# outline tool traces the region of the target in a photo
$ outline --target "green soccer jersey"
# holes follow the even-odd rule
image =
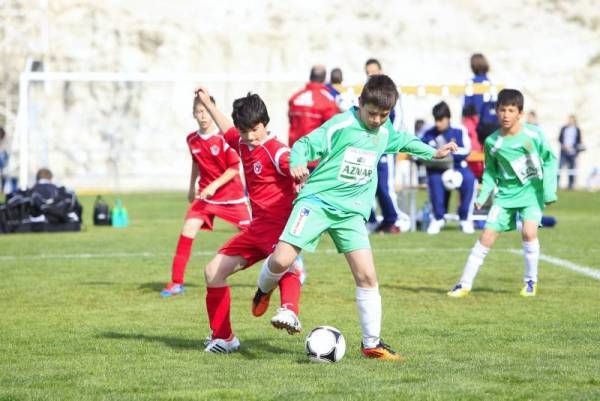
[[[557,160],[545,138],[543,132],[536,126],[524,124],[519,132],[513,135],[502,135],[500,130],[495,131],[484,142],[485,162],[485,168],[482,181],[482,189],[477,199],[478,203],[483,204],[491,194],[495,187],[499,188],[494,199],[494,204],[508,208],[524,207],[529,205],[536,204],[543,210],[545,203],[557,201]]]
[[[357,213],[368,219],[377,187],[377,163],[384,153],[406,152],[427,160],[432,159],[437,150],[421,142],[416,136],[403,132],[396,132],[388,119],[382,126],[374,130],[368,129],[360,119],[357,107],[335,116],[318,128],[294,143],[290,158],[291,167],[305,165],[309,161],[320,159],[320,163],[311,174],[295,201],[306,198],[316,198],[340,211]]]

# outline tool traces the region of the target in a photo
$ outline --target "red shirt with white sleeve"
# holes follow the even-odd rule
[[[291,96],[288,103],[289,109],[288,113],[290,126],[289,131],[289,146],[291,147],[294,142],[319,127],[333,116],[340,112],[333,97],[329,92],[324,84],[316,82],[308,82],[305,87]]]
[[[187,143],[192,157],[198,168],[199,173],[198,192],[202,191],[206,186],[218,178],[229,168],[239,169],[240,160],[236,150],[232,149],[218,130],[203,134],[198,131],[192,132],[187,137]],[[246,200],[243,187],[240,176],[236,175],[235,177],[220,187],[213,196],[205,200],[205,202],[215,204],[223,204],[242,203]]]
[[[243,142],[237,129],[233,126],[224,135],[225,140],[240,156],[242,163],[249,197],[252,210],[253,222],[258,219],[266,218],[271,221],[285,224],[292,209],[292,203],[296,195],[294,181],[291,177],[289,164],[290,154],[290,149],[271,134],[256,147]]]

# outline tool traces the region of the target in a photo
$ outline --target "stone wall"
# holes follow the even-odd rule
[[[590,171],[600,153],[600,112],[600,14],[596,1],[481,1],[471,0],[433,1],[291,1],[191,1],[151,2],[139,0],[94,2],[85,0],[51,0],[45,13],[48,23],[44,38],[37,29],[22,37],[28,43],[45,40],[34,55],[16,42],[4,51],[12,61],[1,66],[3,74],[14,80],[27,55],[43,59],[45,71],[104,71],[217,74],[233,77],[248,74],[293,77],[298,82],[213,84],[219,103],[228,113],[231,100],[252,89],[265,97],[271,113],[273,131],[286,134],[286,98],[306,80],[310,66],[316,63],[342,67],[348,84],[363,82],[362,65],[369,56],[381,59],[385,71],[401,84],[463,83],[470,76],[468,57],[476,51],[486,54],[492,65],[491,78],[498,83],[524,90],[527,110],[536,109],[542,126],[555,145],[558,131],[569,113],[577,114],[588,149],[580,158],[584,174]],[[183,137],[196,127],[190,117],[191,90],[198,81],[168,85],[104,84],[37,84],[32,87],[32,113],[36,119],[31,134],[38,140],[32,154],[32,171],[40,164],[49,164],[66,183],[76,187],[107,187],[125,189],[186,187],[189,162]],[[428,111],[437,99],[419,99],[416,117],[429,117]],[[454,115],[460,115],[459,99],[452,99]],[[32,7],[31,2],[15,0],[25,6]]]

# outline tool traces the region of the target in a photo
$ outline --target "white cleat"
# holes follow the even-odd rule
[[[295,313],[291,310],[284,308],[279,308],[276,315],[271,319],[271,323],[275,328],[280,329],[284,329],[291,335],[302,331],[301,324],[298,318]]]
[[[464,221],[460,221],[460,225],[461,229],[464,234],[474,234],[475,232],[474,226],[472,221],[468,220],[462,220]]]
[[[441,230],[444,226],[446,222],[442,219],[438,220],[436,219],[432,219],[429,224],[428,228],[427,229],[427,234],[434,235],[439,234]]]
[[[209,341],[206,346],[204,350],[205,352],[216,353],[231,353],[239,350],[240,346],[240,343],[237,337],[233,336],[230,340],[216,338]]]

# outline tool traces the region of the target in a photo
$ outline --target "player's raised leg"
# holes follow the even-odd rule
[[[246,263],[245,259],[240,256],[232,256],[221,254],[217,254],[208,264],[205,268],[205,279],[207,288],[206,297],[206,304],[211,332],[211,339],[206,346],[205,352],[226,353],[237,351],[240,345],[239,341],[233,333],[230,320],[230,306],[231,302],[230,289],[226,281],[229,276],[242,268]]]
[[[195,218],[191,218],[186,220],[179,238],[174,256],[172,262],[172,269],[171,280],[161,292],[160,295],[164,297],[168,297],[185,293],[184,292],[184,278],[185,272],[191,253],[193,242],[198,231],[204,222],[200,219]]]
[[[382,309],[381,300],[372,253],[370,249],[359,249],[345,253],[345,255],[356,283],[356,299],[362,334],[362,340],[361,349],[364,356],[370,358],[395,361],[402,361],[402,357],[381,340],[380,335],[381,331]]]

